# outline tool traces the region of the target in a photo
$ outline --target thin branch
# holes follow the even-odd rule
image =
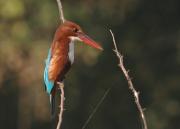
[[[137,90],[135,89],[131,79],[128,73],[128,72],[124,66],[123,59],[123,58],[122,54],[118,51],[116,43],[113,32],[110,30],[109,30],[112,36],[113,41],[114,45],[114,49],[115,47],[114,51],[119,60],[119,64],[118,65],[121,69],[123,72],[124,76],[125,76],[128,83],[129,88],[132,92],[133,93],[136,105],[139,111],[139,113],[141,117],[143,128],[144,129],[148,129],[145,115],[144,114],[143,109],[140,103],[139,98],[139,92],[135,91]]]
[[[57,0],[58,7],[61,21],[62,21],[63,24],[65,21],[63,10],[61,0]]]
[[[60,129],[61,127],[62,120],[63,116],[62,118],[63,114],[64,108],[64,99],[65,101],[64,92],[64,83],[62,82],[57,82],[58,85],[61,92],[60,107],[59,105],[60,110],[58,123],[57,124],[57,128],[55,129]],[[60,19],[62,22],[63,24],[65,21],[62,5],[61,0],[57,0],[58,7],[59,11]]]
[[[60,104],[59,108],[60,108],[59,118],[58,122],[57,127],[56,129],[60,129],[62,121],[62,119],[64,108],[64,102],[65,98],[64,95],[64,83],[62,82],[57,82],[58,85],[61,91],[61,95]]]
[[[105,93],[104,93],[102,97],[92,112],[84,124],[82,128],[83,129],[85,129],[88,124],[98,109],[99,107],[102,103],[108,94],[111,88],[108,88]]]

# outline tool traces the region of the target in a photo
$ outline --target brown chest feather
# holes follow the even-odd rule
[[[70,67],[71,66],[68,58],[69,44],[67,42],[69,41],[63,42],[59,42],[57,41],[53,43],[51,48],[52,54],[52,55],[49,67],[49,79],[53,81],[57,81],[58,80],[62,81],[65,75],[69,69]]]

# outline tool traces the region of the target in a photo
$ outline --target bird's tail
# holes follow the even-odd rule
[[[55,116],[55,110],[56,110],[55,106],[56,104],[55,99],[55,95],[51,94],[50,95],[50,104],[51,108],[50,106],[51,110],[51,115],[53,119]]]

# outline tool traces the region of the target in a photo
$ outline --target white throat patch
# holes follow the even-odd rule
[[[69,60],[71,63],[72,65],[74,61],[74,42],[72,40],[69,44],[69,50],[68,54]]]
[[[68,56],[71,63],[72,65],[74,62],[74,42],[77,41],[82,41],[80,38],[73,36],[68,37],[70,38],[71,42],[69,44],[69,49]]]

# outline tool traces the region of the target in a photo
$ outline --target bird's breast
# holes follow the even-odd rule
[[[74,41],[71,41],[69,44],[69,48],[68,57],[71,64],[75,63],[74,62]]]

